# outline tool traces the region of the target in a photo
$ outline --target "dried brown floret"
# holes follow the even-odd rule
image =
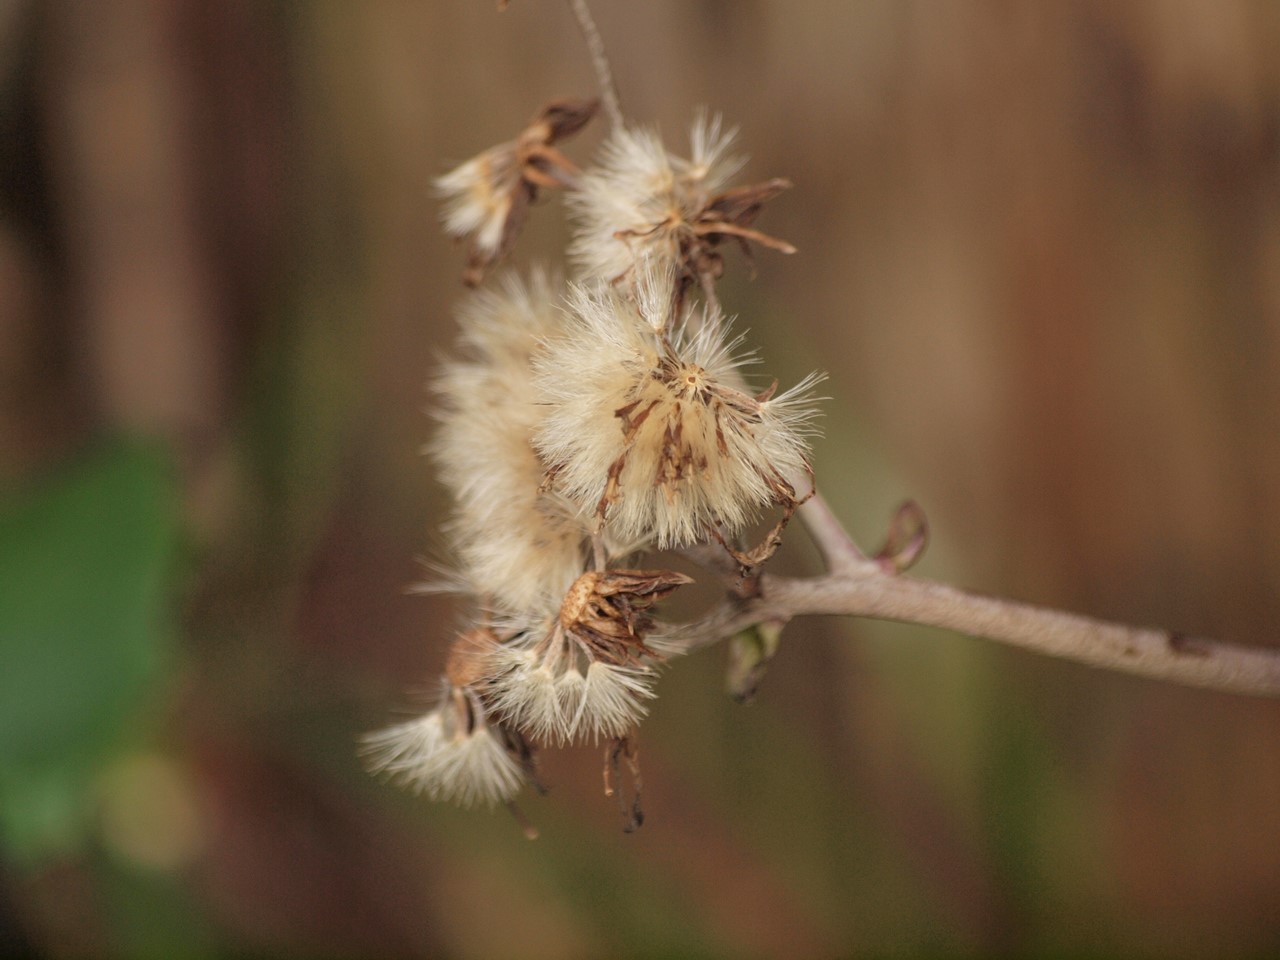
[[[462,278],[468,286],[478,286],[487,269],[508,254],[522,227],[529,206],[537,197],[539,188],[557,188],[576,184],[579,168],[552,145],[577,132],[595,115],[600,101],[568,98],[551,102],[541,109],[515,139],[478,155],[435,181],[446,203],[443,215],[446,233],[469,244],[468,264]]]

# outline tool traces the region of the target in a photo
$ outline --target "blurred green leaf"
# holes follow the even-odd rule
[[[154,448],[121,441],[70,468],[21,501],[0,507],[0,766],[0,841],[16,859],[30,860],[66,851],[76,843],[88,816],[88,785],[160,668],[168,634],[168,586],[177,533],[174,483],[168,459]]]
[[[216,956],[211,928],[191,898],[189,891],[168,877],[149,871],[128,868],[106,857],[100,857],[94,863],[95,872],[101,880],[105,899],[111,918],[112,944],[104,955],[137,958],[162,958],[166,960],[198,960]]]

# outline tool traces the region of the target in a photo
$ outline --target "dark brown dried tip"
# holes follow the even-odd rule
[[[643,644],[644,637],[653,627],[653,621],[645,614],[649,608],[681,586],[694,581],[688,576],[672,571],[613,570],[583,574],[570,588],[561,607],[560,622],[563,629],[588,647],[595,658],[617,665],[638,663],[642,656],[657,659],[660,655]]]
[[[567,98],[553,101],[542,108],[531,123],[531,128],[539,123],[546,123],[550,129],[546,142],[552,143],[573,135],[582,129],[597,114],[600,104],[599,98],[584,99]]]

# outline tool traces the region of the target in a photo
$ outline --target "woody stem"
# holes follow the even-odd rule
[[[797,513],[818,548],[829,571],[834,572],[864,568],[879,569],[874,561],[870,560],[857,545],[836,516],[827,502],[815,486],[812,496],[799,507]],[[789,481],[796,490],[804,489],[794,476]]]
[[[614,128],[619,129],[624,126],[624,120],[609,61],[606,54],[603,41],[585,0],[568,0],[571,9],[587,47],[597,78],[603,108]]]
[[[726,600],[700,620],[678,628],[673,635],[692,649],[703,647],[764,621],[786,621],[801,615],[849,615],[940,627],[1099,667],[1177,683],[1246,695],[1280,698],[1280,651],[1246,647],[1183,635],[1169,630],[1130,626],[1007,599],[976,594],[949,585],[885,571],[865,561],[810,580],[763,575],[759,597],[744,602]]]

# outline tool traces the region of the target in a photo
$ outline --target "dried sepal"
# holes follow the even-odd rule
[[[893,517],[883,546],[873,558],[887,574],[899,574],[913,566],[923,554],[928,544],[929,530],[927,518],[922,508],[913,500],[908,500],[899,506]]]
[[[567,98],[551,102],[541,109],[515,139],[489,149],[435,180],[435,186],[445,202],[442,216],[447,234],[468,243],[468,261],[462,280],[469,286],[478,286],[488,269],[508,254],[522,227],[528,208],[542,188],[557,188],[576,183],[579,173],[577,166],[552,145],[577,132],[596,114],[599,101]]]
[[[633,665],[641,662],[642,658],[661,659],[661,655],[644,644],[644,638],[655,624],[646,614],[652,606],[682,586],[693,582],[692,577],[672,571],[608,570],[584,573],[569,590],[561,607],[559,618],[563,630],[584,644],[594,659],[617,665]]]
[[[691,229],[682,251],[682,269],[687,282],[696,277],[705,287],[709,279],[717,279],[723,271],[722,257],[716,248],[725,239],[730,237],[736,240],[748,262],[752,261],[751,241],[785,254],[797,252],[793,245],[752,228],[753,223],[766,202],[792,186],[790,181],[779,177],[762,183],[729,189],[712,198],[695,216],[690,225]]]
[[[758,589],[760,585],[749,586],[762,565],[773,557],[782,544],[782,536],[799,507],[812,498],[816,492],[811,471],[806,463],[806,468],[809,475],[809,488],[807,493],[799,496],[789,480],[777,474],[770,477],[769,481],[774,493],[774,504],[782,507],[782,514],[757,545],[745,550],[725,538],[715,527],[710,533],[737,565],[740,579],[739,587],[748,589],[744,596],[758,595],[749,591]],[[772,388],[767,394],[772,395]]]

